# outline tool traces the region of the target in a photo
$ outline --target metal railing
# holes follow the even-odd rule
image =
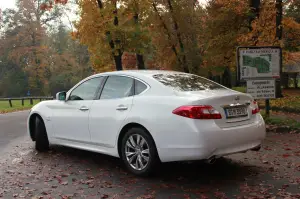
[[[22,106],[24,106],[24,102],[25,100],[29,100],[30,101],[30,105],[33,105],[33,100],[40,100],[38,101],[47,100],[52,100],[55,98],[52,96],[40,96],[36,97],[27,97],[11,98],[0,98],[0,101],[8,101],[8,102],[11,108],[12,106],[13,108],[13,104],[12,101],[16,101],[20,100],[22,104]]]

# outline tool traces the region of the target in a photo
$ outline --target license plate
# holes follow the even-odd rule
[[[247,108],[245,107],[237,107],[233,108],[229,108],[225,109],[226,117],[229,118],[233,118],[244,117],[248,116]]]

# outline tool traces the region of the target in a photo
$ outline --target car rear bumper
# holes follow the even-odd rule
[[[220,128],[216,125],[202,126],[201,132],[189,131],[191,132],[184,132],[185,136],[180,142],[176,141],[176,144],[172,144],[172,140],[170,140],[167,146],[158,148],[158,153],[160,158],[162,162],[183,161],[200,160],[209,159],[213,157],[220,157],[232,154],[238,153],[245,152],[252,149],[255,149],[261,145],[266,135],[266,130],[264,121],[259,114],[257,121],[251,124],[240,126],[233,127],[229,128]],[[190,130],[196,128],[186,128]]]

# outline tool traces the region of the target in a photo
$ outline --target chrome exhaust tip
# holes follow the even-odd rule
[[[250,150],[252,151],[259,151],[261,149],[261,145],[260,145],[256,147],[252,149]]]
[[[206,159],[206,163],[210,164],[214,164],[216,162],[217,158],[214,156],[212,157],[207,160]]]

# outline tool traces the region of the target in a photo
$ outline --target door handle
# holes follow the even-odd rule
[[[78,110],[85,111],[86,111],[90,109],[86,107],[82,107]]]
[[[116,110],[121,110],[119,111],[123,110],[127,110],[128,108],[128,107],[121,105],[117,107]]]

